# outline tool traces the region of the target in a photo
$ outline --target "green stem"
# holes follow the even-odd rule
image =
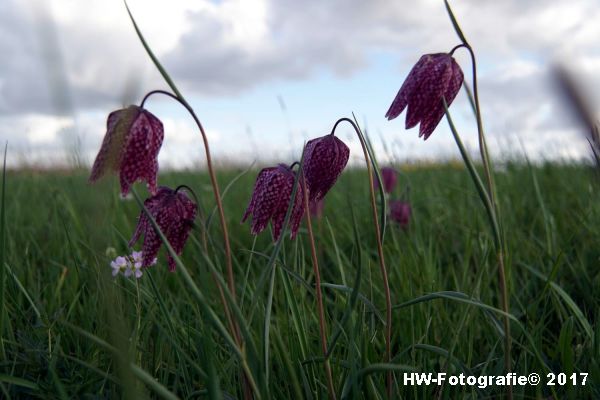
[[[479,147],[487,182],[487,197],[490,204],[485,204],[488,212],[492,214],[494,221],[493,225],[497,255],[500,293],[502,298],[501,301],[504,312],[508,314],[508,293],[504,262],[504,254],[505,250],[504,243],[498,224],[498,208],[496,198],[495,187],[492,174],[492,168],[484,133],[482,119],[477,82],[477,73],[476,60],[474,52],[463,33],[447,0],[444,0],[449,17],[458,37],[463,45],[458,47],[465,47],[469,52],[471,58],[472,70],[473,92],[473,98],[470,98],[471,104],[475,112],[478,132]],[[512,368],[511,355],[511,344],[510,323],[509,319],[504,317],[505,339],[505,371],[509,374]],[[508,399],[512,399],[512,386],[508,385],[506,394]]]
[[[366,163],[368,176],[369,180],[370,198],[372,209],[372,217],[374,222],[378,255],[380,268],[384,287],[386,306],[386,327],[385,336],[386,352],[385,359],[388,364],[391,360],[391,344],[392,322],[392,312],[391,295],[386,265],[383,251],[382,240],[382,232],[380,229],[374,188],[373,175],[369,153],[368,146],[362,132],[356,123],[348,118],[341,118],[335,124],[332,130],[332,135],[336,128],[341,122],[345,121],[352,125],[360,141]],[[386,385],[388,398],[391,398],[392,392],[392,370],[387,372],[387,380]]]
[[[501,249],[501,238],[499,226],[496,218],[496,214],[490,198],[473,162],[463,144],[459,134],[454,124],[444,98],[443,102],[445,109],[447,119],[449,126],[462,157],[474,183],[485,208],[491,225],[496,247]]]
[[[223,236],[225,247],[227,275],[229,289],[236,300],[236,293],[233,273],[231,252],[229,238],[222,204],[217,181],[212,166],[211,157],[206,134],[202,125],[194,111],[188,103],[180,95],[176,95],[162,90],[153,90],[145,95],[139,107],[144,107],[145,103],[150,96],[154,94],[161,94],[170,97],[178,102],[190,113],[201,133],[206,151],[207,166],[213,189],[215,196],[221,224],[223,232]],[[236,341],[240,341],[239,329],[233,320],[231,329]],[[176,190],[180,188],[187,188],[196,197],[193,191],[187,185],[180,185]],[[230,312],[225,301],[224,304],[225,312],[230,318]],[[219,286],[222,301],[224,299],[221,286]]]
[[[301,188],[303,191],[303,199],[306,216],[307,228],[308,232],[313,269],[315,276],[315,287],[317,303],[319,324],[319,331],[322,350],[324,358],[324,364],[327,380],[327,385],[330,399],[336,400],[336,398],[332,374],[327,351],[326,331],[324,311],[322,296],[322,292],[320,274],[315,245],[314,237],[309,209],[308,193],[303,171],[299,170],[302,179]]]
[[[251,352],[252,358],[256,358],[257,352],[248,328],[245,324],[241,323],[241,333],[246,339],[245,344],[239,344],[229,333],[216,313],[212,308],[204,295],[197,286],[179,257],[154,219],[135,190],[131,190],[138,204],[165,246],[168,252],[174,260],[184,280],[197,300],[199,305],[213,327],[231,348],[238,359],[244,372],[245,376],[257,399],[262,397],[249,366],[246,351]],[[223,288],[224,293],[231,304],[232,311],[238,320],[243,322],[243,318],[238,306],[234,301],[233,296],[221,281],[222,279],[216,272],[212,263],[206,254],[202,254],[210,267],[213,274]]]
[[[210,178],[222,228],[225,250],[227,274],[229,289],[235,301],[236,297],[235,284],[233,273],[231,250],[228,232],[218,185],[216,177],[213,169],[210,151],[206,134],[203,127],[194,111],[175,84],[147,43],[132,14],[127,4],[126,0],[124,0],[125,7],[136,32],[141,42],[147,53],[169,86],[172,90],[174,94],[162,91],[156,91],[167,95],[175,99],[186,108],[193,118],[197,125],[201,133],[204,146],[207,163],[207,167]],[[233,333],[236,339],[240,337],[237,327]],[[142,100],[142,105],[149,96],[152,92]]]
[[[464,43],[471,57],[472,67],[473,99],[478,131],[479,147],[486,176],[489,196],[497,222],[499,212],[496,197],[496,191],[492,173],[492,166],[488,151],[483,128],[482,117],[480,105],[477,78],[476,60],[474,52],[471,46],[465,41]],[[507,314],[509,310],[508,293],[504,261],[504,242],[498,227],[496,226],[498,230],[497,247],[496,246],[498,265],[498,276],[502,307]],[[511,372],[512,361],[511,360],[511,342],[510,323],[509,319],[504,317],[505,343],[505,369],[507,373]],[[507,386],[507,398],[512,400],[512,385]]]

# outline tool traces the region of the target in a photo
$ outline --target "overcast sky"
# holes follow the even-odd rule
[[[360,123],[367,128],[382,160],[393,162],[452,158],[459,156],[445,120],[425,143],[418,138],[418,129],[404,130],[404,114],[390,123],[383,117],[408,72],[422,54],[449,51],[458,41],[441,0],[397,1],[187,0],[130,0],[130,7],[147,40],[206,126],[215,158],[222,162],[290,162],[300,154],[303,141],[328,133],[336,119],[355,113]],[[110,111],[140,101],[146,91],[166,87],[137,38],[121,0],[1,0],[0,11],[0,141],[9,143],[9,164],[69,164],[77,148],[84,163],[92,163],[105,131],[106,117]],[[570,160],[589,157],[582,129],[564,108],[552,86],[552,64],[565,62],[575,71],[590,94],[600,93],[600,6],[597,0],[463,0],[452,2],[454,11],[477,55],[484,122],[495,157],[519,157],[525,152],[532,159]],[[182,107],[156,95],[146,106],[165,123],[165,138],[159,160],[163,166],[190,167],[204,164],[202,142]],[[464,91],[460,93],[451,108],[464,140],[472,150],[476,150],[476,128]],[[346,127],[338,133],[350,145],[355,163],[361,159],[357,141]],[[463,49],[455,55],[470,81],[470,61]]]

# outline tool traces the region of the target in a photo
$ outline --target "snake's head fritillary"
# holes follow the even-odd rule
[[[304,152],[303,170],[309,191],[309,201],[315,201],[321,200],[333,186],[341,173],[347,164],[350,152],[348,147],[337,137],[331,134],[325,136],[313,139],[307,142]]]
[[[397,177],[398,173],[394,168],[388,167],[382,167],[380,173],[381,171],[381,175],[383,182],[383,188],[386,193],[392,193],[395,188],[397,184]],[[375,188],[379,188],[379,181],[376,175],[375,178]]]
[[[464,80],[464,76],[460,67],[453,57],[449,53],[424,54],[409,73],[386,114],[387,120],[392,120],[401,114],[406,107],[408,107],[405,125],[407,130],[420,123],[419,132],[419,137],[423,136],[425,140],[429,137],[439,123],[445,113],[443,102],[444,97],[449,107],[456,96]]]
[[[285,218],[290,201],[296,176],[295,172],[285,165],[281,164],[275,167],[265,168],[259,172],[254,186],[254,190],[250,201],[242,219],[242,223],[250,216],[252,216],[251,233],[256,235],[264,230],[270,221],[272,225],[272,232],[274,241],[278,240],[281,234]],[[295,238],[304,214],[303,192],[299,186],[294,199],[290,222],[291,238]]]
[[[150,193],[155,194],[157,189],[158,155],[164,136],[163,124],[160,120],[148,111],[132,104],[127,108],[112,112],[107,118],[107,130],[98,154],[93,165],[89,181],[94,182],[100,178],[109,170],[113,170],[119,173],[121,193],[124,197],[129,191],[132,184],[139,180],[146,181]]]
[[[162,186],[157,189],[156,194],[145,200],[143,204],[155,220],[176,254],[180,255],[188,238],[197,212],[197,205],[182,191],[178,191]],[[146,268],[154,263],[162,242],[158,233],[144,212],[139,215],[137,227],[128,245],[132,246],[143,233],[144,236],[141,265]],[[167,255],[170,272],[175,270],[175,261],[169,253]]]
[[[391,220],[397,223],[403,228],[407,228],[409,224],[411,215],[411,208],[410,203],[399,200],[392,200],[389,202],[390,216]]]

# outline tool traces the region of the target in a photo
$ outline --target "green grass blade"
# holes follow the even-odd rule
[[[175,84],[151,49],[147,43],[132,14],[126,1],[124,0],[124,4],[138,37],[146,51],[160,73],[176,96],[183,100],[183,97],[179,91]]]
[[[0,382],[2,382],[30,389],[34,391],[38,391],[39,389],[39,385],[34,382],[21,378],[7,375],[3,374],[0,374]]]
[[[173,258],[184,280],[189,287],[208,320],[219,334],[228,344],[238,358],[258,399],[262,397],[254,380],[251,372],[248,366],[245,354],[237,345],[218,316],[191,277],[187,269],[166,238],[154,218],[149,212],[143,203],[136,191],[132,189],[134,197],[160,238],[169,253]],[[232,299],[231,294],[221,277],[212,264],[212,262],[205,253],[203,255],[213,269],[215,276],[220,282],[234,312],[240,323],[240,327],[244,335],[250,350],[256,353],[251,336],[245,326],[243,318],[239,309]]]
[[[454,29],[457,35],[463,44],[468,45],[468,43],[461,29],[447,0],[444,0],[446,9]]]
[[[380,232],[382,244],[384,240],[387,223],[387,204],[383,185],[383,181],[380,170],[378,164],[376,160],[375,153],[372,147],[370,140],[363,133],[353,112],[353,118],[356,125],[358,129],[357,133],[363,140],[366,145],[367,152],[371,161],[372,166],[375,174],[380,183],[378,186],[380,197]]]
[[[6,283],[5,274],[5,233],[6,229],[5,225],[5,210],[6,206],[5,202],[6,182],[6,168],[7,142],[5,145],[3,162],[2,179],[1,204],[0,207],[0,360],[5,360],[4,337],[4,326],[5,304],[5,287]]]
[[[545,276],[539,271],[523,262],[518,263],[525,268],[538,278],[543,280],[547,282],[554,291],[564,302],[571,310],[579,323],[584,330],[589,340],[593,339],[594,335],[592,327],[577,304],[573,300],[568,293],[563,290],[560,286],[553,282],[549,278]]]
[[[269,354],[270,336],[271,314],[273,302],[273,297],[275,282],[276,266],[276,262],[271,270],[271,274],[269,287],[267,295],[267,302],[265,310],[265,315],[263,327],[263,360],[265,368],[265,377],[267,385],[269,384],[269,375],[270,367]]]
[[[496,245],[499,250],[501,247],[501,237],[499,225],[496,216],[495,210],[492,204],[491,200],[474,164],[465,148],[453,122],[445,100],[443,101],[444,106],[448,123],[465,164],[476,187],[478,193],[483,203],[490,221]]]

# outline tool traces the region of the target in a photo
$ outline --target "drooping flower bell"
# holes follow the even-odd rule
[[[382,167],[380,173],[381,171],[381,175],[383,182],[383,188],[385,192],[389,194],[393,191],[397,184],[397,172],[394,168],[388,167]],[[379,181],[376,175],[375,178],[375,188],[379,188]]]
[[[180,255],[188,238],[197,212],[197,205],[181,190],[175,190],[162,186],[158,188],[157,193],[144,201],[144,205],[155,220],[176,254]],[[136,242],[142,234],[144,235],[142,255],[143,254],[142,266],[147,267],[153,264],[162,242],[157,232],[153,227],[151,222],[142,209],[136,229],[129,243],[130,248]],[[175,261],[169,253],[167,255],[169,270],[174,271],[176,266]]]
[[[157,181],[158,163],[157,158],[164,136],[163,124],[160,120],[148,111],[135,105],[131,105],[127,108],[112,112],[107,118],[107,131],[98,154],[93,165],[89,181],[93,183],[103,176],[109,170],[119,171],[121,193],[124,197],[129,191],[132,184],[138,180],[146,181],[150,192],[155,195],[157,188]]]
[[[283,225],[291,197],[294,183],[296,175],[291,168],[283,164],[273,167],[265,168],[259,172],[256,180],[252,197],[242,218],[242,224],[252,214],[251,233],[256,235],[263,231],[271,220],[272,227],[272,236],[274,241],[278,240],[282,232]],[[295,197],[290,221],[291,239],[295,238],[304,214],[303,191],[299,185]]]
[[[386,114],[387,120],[392,120],[401,114],[404,109],[408,106],[405,125],[407,130],[420,123],[419,132],[419,137],[423,136],[425,140],[430,136],[444,115],[445,111],[442,98],[445,98],[448,107],[456,96],[463,82],[464,76],[460,67],[450,53],[437,53],[423,55],[412,69],[400,89]]]
[[[399,200],[390,200],[389,204],[390,214],[390,218],[395,222],[399,224],[403,229],[408,227],[411,215],[411,208],[410,203]]]
[[[309,201],[317,201],[323,198],[332,187],[347,164],[350,152],[348,147],[337,137],[331,134],[325,136],[313,139],[307,142],[304,152],[303,170],[309,191]]]

